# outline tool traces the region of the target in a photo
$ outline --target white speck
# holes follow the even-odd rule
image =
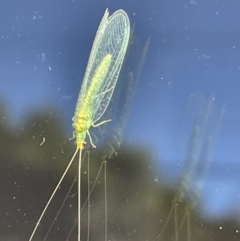
[[[33,20],[34,20],[38,17],[35,16],[33,16]]]
[[[207,59],[208,59],[212,56],[206,55],[204,54],[203,57]]]
[[[42,60],[44,62],[46,58],[46,54],[44,53],[41,54]]]
[[[157,183],[160,181],[158,181],[158,177],[156,176],[157,177],[153,180]]]
[[[45,142],[45,137],[43,137],[43,139],[40,145],[41,147]]]
[[[49,65],[48,67],[49,71],[51,71],[51,67]]]
[[[66,96],[67,95],[63,95],[62,98],[65,99],[71,99],[72,97],[72,95]]]
[[[220,225],[219,229],[222,230],[223,229]]]
[[[198,5],[197,2],[192,0],[191,2],[190,0],[190,4],[197,6]]]

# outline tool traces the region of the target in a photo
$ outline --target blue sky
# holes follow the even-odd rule
[[[68,131],[71,136],[71,121],[80,86],[96,30],[104,11],[108,6],[110,13],[122,7],[128,14],[131,22],[136,24],[135,32],[142,44],[151,35],[151,42],[140,84],[124,139],[130,143],[140,143],[151,149],[159,172],[163,170],[167,173],[166,178],[172,179],[181,173],[185,166],[189,140],[194,126],[198,124],[202,131],[204,126],[203,121],[209,101],[213,101],[210,111],[210,117],[203,137],[196,139],[200,143],[204,143],[210,135],[215,140],[210,150],[208,159],[211,164],[208,173],[204,178],[202,197],[202,209],[209,214],[226,214],[232,209],[238,212],[240,175],[239,147],[240,139],[240,94],[240,19],[239,10],[240,4],[239,0],[225,1],[210,0],[206,1],[158,1],[154,0],[146,1],[66,1],[62,0],[44,1],[1,1],[0,13],[0,64],[0,97],[7,104],[8,114],[15,124],[20,122],[27,112],[43,107],[55,107],[63,113]],[[221,121],[220,130],[216,130],[223,111],[225,115]],[[193,188],[198,183],[198,179],[192,181]],[[201,159],[199,153],[195,157]]]

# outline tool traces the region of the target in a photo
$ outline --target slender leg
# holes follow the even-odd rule
[[[104,180],[105,178],[104,182],[105,188],[104,186],[105,192],[105,241],[107,241],[107,226],[108,224],[107,215],[108,217],[107,212],[107,171],[106,169],[107,163],[106,159],[104,162]]]
[[[174,204],[174,215],[175,219],[174,217],[175,221],[175,241],[178,241],[178,223],[177,219],[178,221],[177,216],[177,208],[178,204],[176,201]]]
[[[111,121],[111,119],[107,119],[109,120],[105,120],[95,125],[96,124],[92,124],[93,127],[97,127],[101,125]]]
[[[81,148],[79,154],[79,158],[78,175],[78,241],[81,241],[81,160],[82,152]]]
[[[88,167],[87,165],[88,171],[88,197],[87,201],[88,199],[88,205],[87,203],[88,207],[88,230],[87,237],[87,241],[89,241],[90,229],[90,204],[91,206],[90,199],[90,168],[89,161],[90,163],[89,158],[89,153],[88,151],[88,156],[87,163]]]
[[[88,130],[87,133],[87,134],[89,138],[91,144],[93,148],[96,148],[96,146],[94,145],[90,134]]]
[[[69,169],[78,151],[78,148],[77,148],[73,156],[64,172],[61,178],[57,184],[48,201],[42,213],[39,218],[35,227],[30,237],[29,241],[31,241],[41,221],[43,216],[44,216],[45,213],[52,200],[60,185],[65,176]]]

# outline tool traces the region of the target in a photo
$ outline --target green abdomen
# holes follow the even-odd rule
[[[112,55],[108,54],[103,58],[103,59],[97,68],[95,72],[89,87],[79,108],[75,114],[74,118],[73,127],[75,128],[75,132],[76,138],[79,142],[79,139],[84,138],[82,141],[84,141],[86,133],[82,133],[82,132],[86,132],[90,127],[92,125],[92,121],[91,117],[95,114],[91,112],[93,112],[94,101],[97,100],[96,96],[100,94],[99,89],[103,83],[109,70],[109,68],[111,63]]]

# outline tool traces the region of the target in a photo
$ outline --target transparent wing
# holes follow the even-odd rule
[[[80,102],[84,99],[88,88],[92,80],[93,70],[93,65],[97,65],[95,64],[96,60],[97,50],[98,50],[102,40],[103,34],[107,25],[109,13],[107,8],[98,28],[93,44],[91,52],[89,58],[87,66],[81,88],[79,95],[80,100],[79,98],[78,102]],[[94,71],[95,73],[96,68],[95,66]]]
[[[107,72],[106,76],[94,97],[92,109],[92,120],[94,124],[98,120],[99,120],[105,111],[108,105],[115,87],[119,74],[126,51],[129,39],[130,33],[130,25],[128,17],[126,13],[122,10],[118,10],[112,15],[108,19],[108,10],[106,10],[97,32],[91,52],[87,68],[85,74],[80,94],[80,99],[78,104],[81,105],[81,102],[84,101],[87,90],[89,87],[93,78],[95,72],[101,62],[106,55],[109,54],[112,56],[111,62]]]
[[[108,105],[115,87],[125,55],[127,48],[129,40],[130,32],[130,25],[129,20],[127,14],[123,10],[119,10],[114,13],[109,19],[104,33],[102,39],[102,41],[97,54],[99,60],[101,61],[103,57],[107,54],[112,54],[112,61],[105,79],[99,89],[98,95],[95,98],[93,109],[93,114],[92,119],[94,123],[102,116],[106,109]]]

